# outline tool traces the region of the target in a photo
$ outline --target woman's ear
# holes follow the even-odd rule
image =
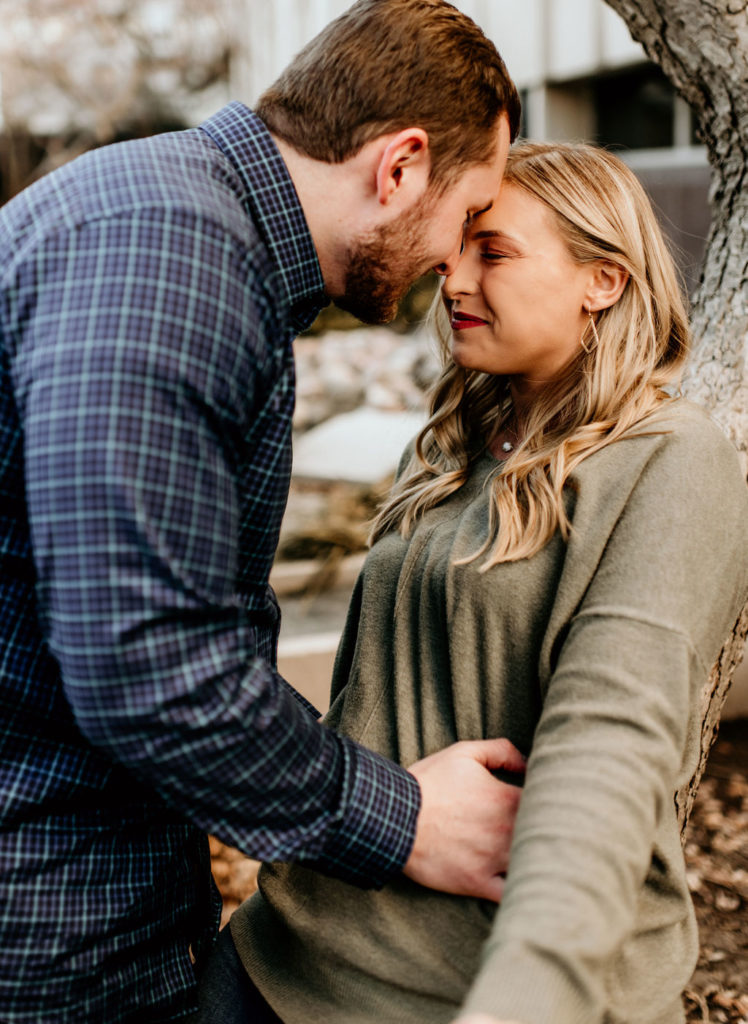
[[[402,200],[408,205],[425,194],[429,186],[431,167],[428,134],[421,128],[407,128],[388,138],[385,146],[381,153],[376,169],[376,182],[377,200],[382,205],[386,205],[396,198]]]
[[[585,295],[584,309],[588,312],[593,313],[613,306],[620,298],[629,279],[629,273],[619,265],[610,260],[598,260],[594,265],[594,270]]]

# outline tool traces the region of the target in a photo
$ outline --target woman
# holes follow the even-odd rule
[[[469,227],[459,266],[444,280],[441,312],[445,368],[433,394],[431,419],[402,464],[399,479],[373,527],[374,545],[357,584],[335,667],[329,724],[406,765],[457,740],[507,735],[529,757],[502,906],[420,889],[404,878],[377,893],[363,893],[299,867],[269,866],[260,875],[260,892],[232,918],[231,933],[245,969],[284,1024],[439,1024],[469,1013],[525,1024],[675,1024],[684,1020],[680,996],[696,961],[697,941],[672,794],[693,772],[699,753],[699,694],[724,638],[748,595],[748,502],[735,451],[701,411],[672,395],[686,358],[690,335],[671,260],[642,188],[618,158],[587,146],[524,144],[513,149],[498,201]]]

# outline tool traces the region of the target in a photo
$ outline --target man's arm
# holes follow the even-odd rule
[[[28,329],[36,363],[29,389],[23,392],[29,510],[37,568],[40,616],[80,730],[203,829],[263,859],[298,860],[358,884],[381,885],[408,860],[412,877],[456,891],[495,892],[494,874],[505,867],[505,854],[490,847],[504,788],[475,760],[467,774],[465,751],[444,752],[421,778],[332,733],[306,713],[258,648],[257,615],[236,589],[240,507],[235,460],[261,363],[246,332],[245,283],[235,253],[220,233],[200,230],[183,210],[147,218],[111,218],[49,239],[25,286],[38,300]],[[465,785],[478,785],[472,811],[445,820],[444,804],[466,807]]]

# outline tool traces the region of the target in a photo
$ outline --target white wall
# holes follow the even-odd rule
[[[252,105],[266,87],[270,85],[295,54],[328,23],[350,6],[349,0],[232,0],[236,27],[235,38],[237,53],[232,62],[232,97]]]
[[[621,18],[601,0],[453,0],[456,6],[472,17],[495,42],[519,88],[533,88],[548,80],[562,80],[590,75],[603,67],[617,67],[643,60],[642,49],[632,41]],[[326,24],[349,6],[348,0],[234,0],[238,54],[234,64],[233,95],[251,105],[295,54]]]
[[[451,0],[462,10],[474,19],[497,45],[515,81],[520,88],[532,88],[546,81],[563,80],[585,76],[606,68],[613,68],[641,61],[644,57],[641,47],[633,41],[623,20],[602,0]]]

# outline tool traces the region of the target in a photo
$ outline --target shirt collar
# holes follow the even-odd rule
[[[324,284],[316,251],[298,196],[286,166],[264,123],[250,110],[239,102],[232,102],[200,126],[232,163],[246,189],[244,200],[251,210],[252,217],[272,255],[287,290],[293,328],[297,333],[309,327],[317,314],[329,301],[324,292]]]

